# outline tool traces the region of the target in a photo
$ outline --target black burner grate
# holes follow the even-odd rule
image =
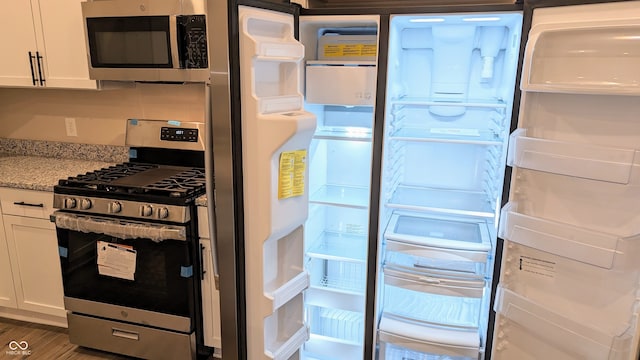
[[[131,163],[127,162],[98,170],[59,181],[59,185],[72,188],[88,189],[100,192],[115,193],[148,194],[165,196],[176,198],[190,197],[204,192],[206,181],[204,169],[139,163]]]

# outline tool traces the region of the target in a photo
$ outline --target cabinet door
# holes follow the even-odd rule
[[[12,272],[4,228],[2,223],[0,220],[0,307],[7,307],[16,308],[16,303],[15,292],[13,282]]]
[[[2,14],[2,21],[0,21],[0,65],[0,86],[34,86],[30,63],[29,52],[31,51],[34,56],[36,51],[36,42],[31,3],[30,1],[16,1],[6,2],[0,2],[0,14]],[[33,64],[35,67],[35,59]]]
[[[61,317],[66,316],[63,300],[63,288],[55,225],[45,219],[37,219],[18,216],[4,215],[4,223],[16,293],[17,305],[19,309],[32,311]]]
[[[80,0],[58,0],[56,1],[34,1],[34,13],[39,12],[41,23],[41,32],[42,42],[38,38],[39,51],[44,54],[43,63],[46,82],[46,87],[77,88],[95,89],[97,82],[89,79],[85,34]]]
[[[205,272],[202,282],[203,326],[204,330],[204,341],[205,345],[216,348],[221,348],[220,311],[219,291],[215,287],[213,266],[212,261],[211,244],[210,240],[200,238],[200,244],[202,248],[203,268]]]

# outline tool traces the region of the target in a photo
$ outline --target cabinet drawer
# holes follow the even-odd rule
[[[39,218],[48,219],[50,214],[54,211],[53,206],[53,192],[48,192],[18,189],[0,188],[0,204],[3,214]]]

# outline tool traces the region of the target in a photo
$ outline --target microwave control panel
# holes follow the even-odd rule
[[[180,67],[186,69],[203,69],[208,68],[208,54],[207,43],[206,20],[205,15],[185,15],[183,16],[177,16],[178,40]]]

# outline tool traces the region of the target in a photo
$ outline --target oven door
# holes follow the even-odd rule
[[[66,309],[76,313],[153,326],[187,333],[193,331],[195,298],[194,266],[198,266],[194,260],[195,249],[189,236],[189,227],[182,225],[169,225],[125,220],[58,211],[53,214],[56,225],[63,280]]]

